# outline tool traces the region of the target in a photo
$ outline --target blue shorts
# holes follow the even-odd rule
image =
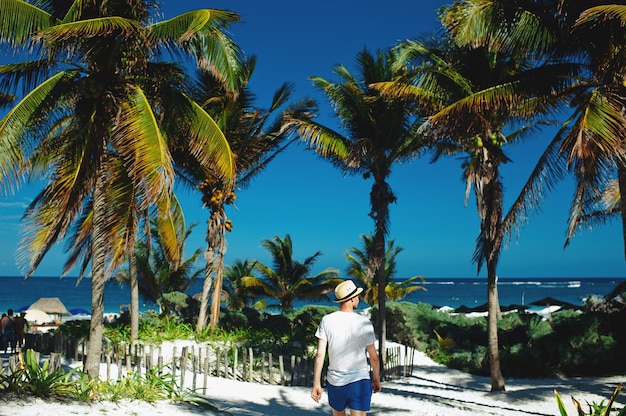
[[[347,407],[350,409],[362,411],[369,411],[371,402],[372,392],[371,379],[362,379],[343,386],[334,386],[328,383],[327,386],[327,391],[329,404],[335,411],[343,411]]]

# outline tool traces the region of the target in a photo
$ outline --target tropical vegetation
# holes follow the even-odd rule
[[[188,292],[191,286],[203,272],[202,268],[197,267],[196,260],[202,251],[197,248],[186,260],[184,256],[185,241],[191,233],[195,225],[194,223],[188,228],[183,227],[179,229],[181,233],[178,237],[177,245],[180,250],[177,263],[173,263],[165,252],[162,243],[158,227],[154,223],[151,231],[146,237],[149,241],[143,239],[137,242],[134,251],[136,262],[137,277],[139,293],[144,300],[160,303],[164,295],[173,292]],[[130,271],[126,269],[121,269],[112,277],[123,283],[130,284]]]
[[[348,263],[347,275],[351,277],[359,287],[364,288],[361,298],[370,305],[373,306],[378,304],[378,287],[377,283],[368,272],[369,258],[369,254],[373,247],[373,236],[371,235],[362,235],[363,245],[361,249],[354,247],[349,249],[345,256]],[[388,240],[385,252],[385,283],[386,299],[389,301],[398,301],[403,299],[409,294],[417,290],[426,290],[425,286],[419,285],[425,281],[422,276],[415,276],[398,280],[393,280],[396,273],[396,256],[403,251],[403,248],[395,246],[395,240]]]
[[[448,156],[461,156],[467,199],[473,192],[480,221],[473,262],[487,271],[489,312],[487,322],[473,321],[474,331],[467,336],[454,335],[445,317],[428,334],[436,333],[436,356],[450,366],[459,361],[469,371],[489,371],[492,391],[503,390],[509,364],[572,355],[549,371],[565,372],[579,360],[604,365],[576,354],[586,350],[597,353],[600,361],[611,354],[623,335],[600,335],[623,308],[623,285],[605,302],[590,303],[587,315],[567,317],[585,332],[572,338],[573,329],[557,320],[545,324],[523,316],[502,318],[497,295],[497,266],[504,246],[540,207],[543,196],[570,173],[576,182],[565,246],[582,227],[620,216],[626,243],[626,205],[620,202],[626,187],[626,121],[623,109],[626,92],[626,6],[598,1],[458,0],[440,10],[441,28],[435,39],[421,38],[401,43],[390,50],[371,53],[365,47],[356,57],[356,74],[343,65],[335,67],[336,82],[315,75],[310,81],[326,96],[340,124],[341,132],[314,120],[318,105],[307,99],[289,104],[294,87],[287,83],[278,89],[267,111],[257,107],[248,85],[255,65],[224,31],[240,19],[234,12],[201,9],[154,24],[156,0],[57,0],[43,1],[3,0],[0,4],[0,47],[20,58],[0,67],[0,105],[9,109],[0,122],[0,183],[7,192],[27,181],[42,181],[43,189],[24,214],[26,229],[19,253],[27,277],[32,275],[55,243],[67,243],[66,273],[78,266],[80,276],[92,276],[92,316],[85,370],[96,377],[102,344],[103,283],[115,273],[136,288],[151,281],[151,295],[181,306],[187,299],[177,299],[194,273],[204,273],[204,286],[196,323],[198,337],[204,332],[212,288],[211,331],[217,330],[221,315],[229,326],[262,321],[253,309],[265,305],[279,307],[285,316],[266,321],[295,330],[283,321],[298,299],[324,299],[341,278],[335,268],[314,273],[318,252],[300,262],[294,260],[291,236],[264,241],[274,265],[247,260],[225,268],[226,233],[234,227],[225,210],[237,199],[235,194],[297,138],[342,172],[373,180],[369,198],[373,232],[363,237],[364,249],[348,249],[348,274],[366,288],[366,300],[373,305],[381,351],[387,337],[387,301],[419,288],[417,276],[399,284],[392,279],[399,250],[390,239],[390,205],[397,201],[388,179],[397,164],[430,153],[435,161]],[[509,161],[508,150],[556,119],[563,119],[552,141],[536,144],[544,153],[507,211],[500,169]],[[209,211],[203,267],[191,272],[197,252],[184,261],[183,242],[188,232],[173,192],[175,177],[196,191]],[[581,348],[569,352],[548,346],[560,329]],[[404,334],[403,343],[427,337],[398,327],[392,334]],[[470,339],[483,349],[457,355],[460,345]],[[410,325],[429,313],[397,319]],[[219,311],[226,302],[235,313]],[[128,261],[128,272],[117,272]],[[181,311],[171,309],[170,319]]]
[[[279,307],[282,312],[292,310],[294,300],[328,300],[327,294],[333,291],[336,285],[343,281],[338,276],[338,271],[332,268],[328,268],[316,274],[311,273],[317,259],[323,254],[319,251],[299,262],[293,258],[293,245],[290,235],[288,234],[283,238],[276,236],[272,239],[267,239],[262,242],[262,246],[268,250],[272,258],[272,267],[259,262],[255,265],[260,276],[256,277],[252,275],[241,277],[239,281],[240,286],[253,293],[277,302],[277,304],[268,303],[266,307]]]

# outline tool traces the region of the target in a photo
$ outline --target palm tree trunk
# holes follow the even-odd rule
[[[138,338],[139,316],[139,295],[138,282],[136,258],[135,254],[133,250],[129,257],[129,272],[131,292],[131,306],[130,310],[131,324],[131,342],[135,342]]]
[[[501,370],[499,356],[498,325],[498,317],[500,313],[500,309],[497,292],[497,278],[494,271],[488,270],[488,277],[488,352],[490,368],[491,388],[492,392],[505,390],[505,385]]]
[[[220,223],[220,229],[219,233],[221,237],[219,240],[219,246],[215,280],[211,306],[211,317],[210,322],[211,334],[213,334],[217,326],[219,319],[221,300],[221,295],[223,283],[223,261],[225,253],[225,221],[226,219],[224,211],[222,209],[222,217]]]
[[[487,297],[488,303],[488,326],[487,331],[491,384],[491,391],[505,391],[504,379],[501,372],[499,356],[498,321],[501,315],[498,298],[496,269],[502,244],[503,234],[502,220],[503,214],[503,198],[502,185],[499,178],[499,158],[484,147],[480,150],[479,158],[480,162],[478,176],[480,183],[475,185],[478,211],[481,221],[481,232],[483,241],[482,256],[486,264],[487,271],[488,289]]]
[[[94,214],[92,236],[92,257],[91,300],[91,316],[88,348],[84,365],[86,373],[95,379],[99,378],[100,368],[100,360],[102,347],[103,331],[104,299],[104,284],[106,280],[105,271],[106,246],[105,231],[106,206],[104,193],[106,172],[105,164],[101,162],[98,173],[94,190],[94,197],[93,208]]]
[[[372,251],[370,254],[370,265],[377,284],[378,311],[377,332],[379,347],[380,375],[384,378],[384,368],[386,356],[386,284],[387,286],[385,271],[385,239],[388,232],[387,226],[389,221],[389,204],[396,200],[390,188],[384,179],[384,176],[380,177],[375,177],[370,196],[371,211],[370,216],[374,219],[375,227],[374,238],[372,244]]]
[[[204,255],[206,266],[204,273],[204,279],[199,312],[198,321],[196,325],[196,332],[201,333],[206,326],[208,314],[208,303],[210,291],[212,284],[212,275],[213,271],[209,264],[212,264],[213,260],[213,251],[209,246],[205,251]]]
[[[626,201],[623,199],[626,198],[626,168],[623,164],[619,164],[618,169],[618,183],[620,194],[620,211],[622,223],[622,228],[624,248],[624,257],[626,260]]]
[[[213,278],[212,278],[215,268],[215,253],[220,250],[218,246],[220,241],[219,236],[220,222],[220,218],[218,210],[212,210],[209,218],[207,222],[207,236],[206,234],[207,247],[204,254],[205,260],[205,275],[200,306],[200,308],[196,330],[198,333],[206,328],[208,313],[209,298],[211,287],[213,283]]]
[[[216,277],[214,283],[214,290],[211,302],[211,309],[210,326],[211,334],[213,334],[217,326],[219,319],[221,299],[223,268],[219,265],[216,271]],[[218,264],[223,263],[223,256],[220,252],[218,255]]]
[[[377,323],[379,347],[380,374],[381,378],[384,376],[384,365],[386,358],[386,295],[385,291],[386,283],[384,265],[384,261],[377,267],[376,274],[376,278],[378,290],[378,321]],[[384,246],[384,236],[383,238],[383,248]]]

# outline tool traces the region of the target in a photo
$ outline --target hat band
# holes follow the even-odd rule
[[[355,287],[351,292],[342,298],[340,299],[336,299],[336,302],[340,302],[344,300],[346,300],[352,296],[358,291],[358,287]]]

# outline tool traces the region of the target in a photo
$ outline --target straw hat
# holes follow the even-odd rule
[[[340,303],[349,300],[358,295],[364,290],[356,286],[352,280],[346,280],[338,285],[335,289],[335,297],[336,297],[335,301]]]

